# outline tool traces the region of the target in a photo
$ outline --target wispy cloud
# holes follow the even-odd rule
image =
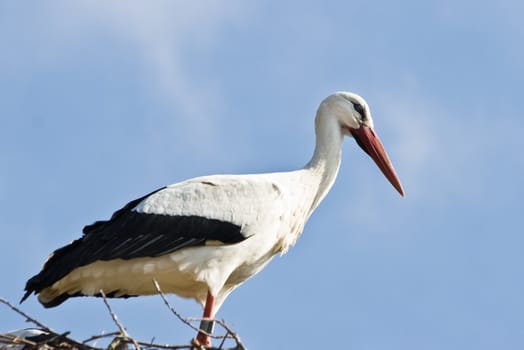
[[[200,134],[200,138],[212,141],[216,132],[223,104],[221,88],[215,75],[193,77],[188,67],[191,65],[189,51],[205,55],[220,43],[224,29],[247,20],[252,10],[242,1],[232,1],[224,2],[207,0],[195,2],[158,1],[145,3],[138,1],[115,2],[107,1],[53,2],[28,11],[28,17],[35,21],[33,28],[24,35],[28,41],[24,43],[13,43],[16,48],[12,58],[7,63],[25,65],[20,71],[30,70],[46,64],[55,65],[68,60],[68,52],[74,52],[81,45],[85,46],[102,34],[111,37],[115,37],[117,42],[126,47],[129,53],[135,56],[142,66],[138,71],[144,81],[142,85],[150,87],[150,95],[158,98],[159,102],[172,108],[176,118],[171,115],[165,116],[165,124],[170,128],[183,123],[188,135]],[[194,149],[201,147],[202,143],[188,136],[187,143]],[[1,41],[7,43],[9,34],[4,34]],[[20,57],[26,57],[27,62],[20,62]]]
[[[78,17],[83,17],[87,23],[94,19],[103,22],[105,26],[135,45],[137,55],[141,55],[144,65],[144,72],[146,79],[151,79],[159,97],[169,104],[176,106],[177,115],[176,124],[186,120],[187,135],[200,135],[199,139],[188,138],[187,142],[193,149],[206,146],[199,141],[203,139],[213,141],[222,106],[222,96],[219,85],[215,83],[215,77],[211,76],[199,81],[187,73],[188,62],[183,59],[187,57],[188,48],[197,49],[204,55],[209,51],[205,48],[212,48],[224,28],[232,22],[243,21],[249,11],[242,1],[233,1],[225,3],[217,1],[181,2],[162,1],[145,4],[141,2],[112,3],[109,7],[104,1],[85,2],[76,8]],[[175,128],[173,116],[166,116],[167,124]]]

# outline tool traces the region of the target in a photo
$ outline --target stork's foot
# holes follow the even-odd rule
[[[211,347],[211,341],[210,337],[202,333],[198,333],[197,337],[192,340],[192,345],[195,347],[192,349],[204,349],[210,347]]]

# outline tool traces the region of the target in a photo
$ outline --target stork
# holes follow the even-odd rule
[[[109,220],[99,221],[84,227],[82,237],[53,252],[39,273],[27,281],[22,302],[32,293],[38,294],[38,300],[46,307],[55,307],[71,297],[103,295],[114,298],[157,294],[153,281],[157,281],[163,291],[194,299],[204,307],[203,320],[211,320],[228,295],[238,286],[261,270],[278,253],[282,254],[295,244],[311,214],[332,187],[338,172],[341,160],[341,146],[345,136],[353,137],[357,143],[372,159],[397,191],[403,196],[403,188],[388,156],[374,129],[371,113],[365,100],[357,94],[346,92],[336,92],[322,101],[317,111],[315,121],[316,144],[312,158],[303,168],[295,171],[242,175],[215,175],[195,178],[161,188],[130,202],[113,214]],[[212,322],[203,322],[195,340],[200,344],[209,347]]]

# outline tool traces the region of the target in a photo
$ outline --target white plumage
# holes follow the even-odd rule
[[[204,317],[212,317],[232,290],[262,269],[276,253],[284,253],[295,244],[308,218],[330,189],[338,173],[341,157],[341,147],[344,136],[353,136],[357,142],[372,158],[397,190],[403,194],[399,180],[378,138],[373,131],[373,124],[367,103],[359,96],[341,91],[326,98],[319,107],[315,121],[316,145],[312,160],[303,168],[295,171],[252,175],[220,175],[200,177],[165,187],[130,203],[114,214],[111,220],[96,223],[84,229],[84,237],[57,251],[48,261],[41,272],[28,281],[25,298],[32,292],[39,293],[39,299],[45,306],[55,306],[72,296],[83,295],[98,295],[100,290],[112,297],[156,294],[152,279],[157,280],[164,291],[195,299],[205,307]],[[201,343],[209,344],[209,338],[200,332],[198,339]]]

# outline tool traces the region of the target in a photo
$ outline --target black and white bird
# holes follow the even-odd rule
[[[375,162],[384,175],[402,196],[404,191],[388,156],[375,132],[369,107],[363,98],[353,93],[337,92],[327,97],[319,106],[315,120],[316,146],[311,160],[301,169],[294,171],[244,175],[215,175],[195,178],[161,188],[126,204],[106,221],[99,221],[84,227],[82,237],[55,251],[45,263],[41,272],[27,281],[23,302],[33,291],[45,307],[55,307],[71,297],[82,296],[100,296],[102,291],[106,296],[115,298],[156,294],[157,290],[152,281],[156,280],[163,291],[194,299],[204,307],[204,318],[212,318],[229,294],[238,286],[261,270],[277,254],[282,254],[295,244],[311,214],[332,187],[338,172],[341,160],[341,146],[345,136],[353,137],[357,143]],[[205,346],[211,344],[207,334],[199,333],[196,340]]]

